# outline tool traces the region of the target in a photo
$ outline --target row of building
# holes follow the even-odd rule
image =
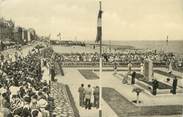
[[[27,29],[23,27],[17,26],[15,26],[15,24],[11,19],[9,20],[3,19],[5,18],[0,18],[0,41],[5,42],[10,41],[8,42],[13,42],[19,44],[25,44],[33,40],[36,40],[38,37],[35,30],[33,28],[29,28]]]

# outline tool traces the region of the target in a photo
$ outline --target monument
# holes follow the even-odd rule
[[[143,76],[144,74],[144,80],[148,81],[152,81],[153,77],[153,64],[152,60],[148,59],[147,58],[144,62],[144,68],[143,72],[144,70]]]

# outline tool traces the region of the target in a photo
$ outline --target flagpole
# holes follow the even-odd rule
[[[99,105],[100,103],[99,108],[99,117],[102,117],[102,41],[100,41],[100,62],[99,60],[100,64],[100,67],[99,65],[100,69],[99,72],[100,70],[99,74],[99,78],[101,79],[99,79],[100,81],[99,80],[100,84],[100,99],[99,97],[100,101]]]
[[[99,117],[102,117],[102,36],[101,34],[100,45],[100,59],[99,63],[100,61],[99,66],[100,64],[99,68],[100,66],[99,70],[100,68],[99,72],[99,76],[100,80],[99,78],[100,88],[100,95],[99,100],[100,98],[99,107]],[[102,10],[102,5],[101,1],[99,1],[100,9],[101,12]],[[101,20],[101,22],[102,22],[102,21]],[[101,23],[101,25],[102,25],[102,24]],[[101,31],[102,33],[102,30]]]

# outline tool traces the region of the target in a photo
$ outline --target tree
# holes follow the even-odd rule
[[[137,96],[136,102],[138,105],[139,101],[139,97],[140,93],[144,91],[144,90],[138,87],[136,87],[131,91],[134,92],[138,95]]]

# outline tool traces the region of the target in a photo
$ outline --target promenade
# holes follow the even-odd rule
[[[104,89],[109,89],[114,90],[122,96],[127,102],[121,102],[125,105],[121,105],[120,105],[119,109],[115,110],[115,105],[110,105],[114,103],[110,103],[116,101],[116,96],[115,98],[111,97],[107,97],[107,100],[104,94],[102,100],[102,103],[103,117],[122,117],[124,116],[119,114],[119,111],[127,111],[131,109],[130,106],[124,104],[131,103],[135,109],[136,108],[141,107],[147,107],[150,109],[154,107],[163,106],[181,106],[183,103],[183,94],[179,93],[175,95],[170,94],[163,94],[155,96],[151,95],[146,92],[141,93],[140,96],[140,100],[143,102],[139,104],[132,104],[132,101],[136,99],[136,93],[133,93],[132,91],[134,87],[139,87],[136,85],[132,85],[122,84],[123,77],[119,74],[126,74],[127,72],[127,68],[125,67],[119,67],[120,71],[115,76],[113,73],[113,68],[107,67],[102,73],[102,78],[101,80],[102,84],[101,84]],[[71,103],[72,99],[71,101],[68,96],[68,91],[66,91],[65,85],[68,85],[69,88],[73,97],[73,100],[79,112],[80,117],[98,117],[99,113],[99,110],[95,108],[90,109],[92,110],[87,110],[84,108],[79,106],[79,96],[78,89],[82,83],[86,86],[91,83],[91,87],[100,86],[99,81],[99,79],[88,79],[79,72],[79,70],[89,70],[95,74],[99,76],[98,68],[95,68],[94,72],[92,68],[78,68],[80,67],[75,68],[71,68],[67,67],[68,68],[63,68],[65,76],[60,75],[62,74],[57,74],[56,76],[57,82],[52,84],[51,90],[52,94],[51,94],[55,99],[56,105],[55,103],[56,108],[54,111],[60,115],[58,116],[65,117],[75,117],[73,107]],[[179,115],[165,115],[167,116],[161,115],[153,115],[149,116],[137,116],[131,115],[130,117],[182,117]],[[22,56],[26,56],[29,51],[30,50],[35,46],[33,45],[31,46],[27,46],[23,47],[22,52]],[[48,73],[48,70],[45,66],[41,69],[44,70],[43,76],[43,80],[49,81],[50,77]],[[166,77],[159,74],[155,73],[155,77],[158,77],[160,81],[162,81],[166,79]],[[5,54],[11,54],[13,55],[16,50],[7,50],[1,53]],[[173,74],[180,76],[183,74],[181,73],[173,70]],[[155,69],[161,70],[167,72],[168,70],[164,68],[157,68]],[[113,96],[113,92],[106,92],[112,96]],[[138,68],[134,68],[132,69],[139,70],[139,68]],[[179,86],[182,85],[179,82]],[[62,105],[59,104],[61,103]],[[121,109],[123,110],[118,110]]]

